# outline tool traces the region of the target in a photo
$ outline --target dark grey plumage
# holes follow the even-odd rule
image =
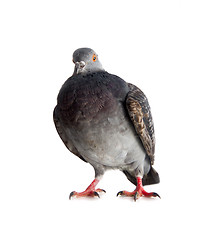
[[[105,71],[99,61],[96,53],[90,49],[78,49],[73,55],[73,60],[76,65],[75,72],[63,85],[58,95],[57,101],[57,105],[54,110],[54,121],[58,133],[65,145],[70,151],[83,160],[90,163],[94,167],[96,178],[100,178],[107,169],[119,169],[124,172],[128,179],[136,185],[136,177],[141,175],[143,185],[159,183],[159,175],[152,166],[154,162],[155,144],[154,127],[151,112],[147,98],[141,90],[132,84],[128,84],[122,79]],[[95,55],[96,59],[92,60]]]

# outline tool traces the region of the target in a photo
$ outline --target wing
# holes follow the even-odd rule
[[[65,145],[69,150],[70,151],[81,159],[86,162],[86,160],[80,155],[78,151],[75,147],[74,144],[73,144],[70,142],[68,137],[67,136],[62,123],[60,122],[60,118],[57,110],[57,106],[56,106],[53,113],[53,118],[55,125],[57,131],[60,137],[64,143]]]
[[[128,84],[130,89],[127,96],[126,101],[126,107],[128,111],[130,117],[137,133],[140,138],[148,156],[150,157],[151,164],[153,165],[154,161],[155,143],[154,126],[151,113],[149,104],[147,99],[143,92],[133,84]]]

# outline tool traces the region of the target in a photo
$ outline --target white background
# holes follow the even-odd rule
[[[1,1],[0,8],[1,40],[0,49],[0,87],[1,135],[0,196],[1,239],[109,239],[144,239],[223,239],[223,199],[223,166],[224,156],[223,152],[224,118],[223,110],[224,52],[224,1],[175,0],[167,1],[115,1],[73,1],[36,1]],[[157,140],[155,166],[161,177],[161,184],[146,187],[146,191],[156,191],[161,195],[161,199],[141,199],[135,203],[131,198],[116,198],[116,193],[121,190],[135,190],[133,186],[120,171],[108,171],[99,185],[108,192],[99,199],[77,199],[69,202],[68,197],[71,191],[83,191],[94,178],[93,168],[80,160],[67,150],[57,134],[52,119],[52,114],[58,92],[63,82],[73,73],[72,52],[79,47],[91,47],[97,52],[105,69],[140,87],[148,96],[154,119]]]

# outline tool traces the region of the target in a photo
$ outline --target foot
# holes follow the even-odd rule
[[[121,191],[117,193],[117,196],[133,196],[135,201],[141,197],[143,196],[148,197],[157,197],[161,198],[160,197],[157,193],[153,192],[149,192],[149,193],[145,191],[142,185],[142,179],[141,177],[137,177],[137,184],[136,189],[132,192],[125,191]]]
[[[74,191],[70,193],[69,198],[70,200],[75,197],[92,197],[96,196],[100,198],[99,192],[106,192],[105,190],[101,189],[95,189],[95,188],[99,181],[98,179],[95,179],[87,188],[85,191],[81,192],[76,192]]]

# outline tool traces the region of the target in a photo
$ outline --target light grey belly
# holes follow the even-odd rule
[[[78,130],[76,129],[67,129],[67,135],[83,158],[94,165],[94,163],[103,165],[107,167],[116,168],[124,168],[129,164],[133,163],[134,168],[141,164],[145,158],[145,151],[139,138],[136,133],[132,124],[127,117],[119,117],[115,115],[101,121],[90,124],[87,122],[82,122]]]

